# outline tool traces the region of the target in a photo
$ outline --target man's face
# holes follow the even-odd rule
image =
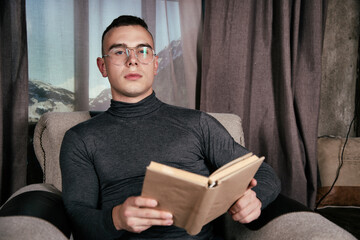
[[[152,86],[158,67],[158,57],[156,57],[152,63],[146,64],[141,63],[136,57],[134,51],[130,51],[130,56],[124,64],[116,65],[113,64],[110,57],[98,58],[97,63],[100,71],[103,77],[108,77],[111,87],[112,96],[114,100],[119,101],[133,103],[140,101],[151,94],[153,90]],[[134,48],[138,46],[150,45],[154,49],[153,41],[151,36],[147,31],[147,30],[140,26],[120,26],[112,29],[108,32],[106,34],[103,41],[103,48],[105,56],[115,46],[123,45],[129,48]]]

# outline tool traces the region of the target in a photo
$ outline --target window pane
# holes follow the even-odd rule
[[[56,1],[38,0],[28,0],[26,3],[29,67],[29,76],[30,80],[29,85],[29,121],[37,121],[40,115],[48,111],[73,111],[74,69],[73,58],[74,54],[73,1],[71,0]]]

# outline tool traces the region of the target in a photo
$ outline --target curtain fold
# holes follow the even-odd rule
[[[303,1],[299,0],[267,1],[205,1],[205,12],[203,42],[201,94],[200,108],[205,111],[218,112],[229,112],[238,114],[243,120],[246,147],[256,154],[265,156],[267,161],[276,171],[282,182],[282,193],[310,207],[314,207],[317,184],[317,169],[316,146],[320,95],[322,42],[326,1]]]
[[[202,30],[202,17],[201,13],[202,9],[201,1],[187,0],[180,0],[179,3],[180,16],[181,30],[181,34],[184,62],[184,66],[185,82],[187,91],[187,107],[195,109],[196,107],[197,84],[200,80],[201,58],[201,44],[202,40],[201,36]]]
[[[201,0],[188,0],[174,1],[166,0],[160,3],[164,5],[165,15],[160,19],[157,18],[158,24],[167,26],[165,31],[155,37],[157,42],[160,37],[166,36],[167,47],[163,49],[157,49],[159,60],[159,67],[158,74],[155,78],[154,89],[158,97],[165,102],[174,105],[191,108],[196,108],[196,88],[197,84],[200,80],[200,76],[199,71],[201,64],[199,56],[202,27],[202,18]],[[179,39],[173,39],[177,32],[179,32]],[[179,20],[175,15],[179,14]],[[174,8],[175,5],[179,7]]]
[[[74,1],[74,71],[75,69],[74,78],[74,83],[75,87],[74,96],[74,111],[89,111],[89,4],[88,0],[83,0],[81,1]]]
[[[2,203],[15,191],[26,184],[27,152],[28,116],[28,75],[27,52],[27,41],[25,11],[25,0],[6,0],[0,2],[0,36],[0,52],[1,56],[0,61],[0,87],[1,91],[0,106],[0,149],[1,153],[0,158],[0,202]]]

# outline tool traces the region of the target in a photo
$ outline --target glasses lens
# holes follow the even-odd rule
[[[121,66],[122,65],[125,63],[128,57],[126,52],[126,48],[124,47],[122,47],[112,48],[109,54],[110,57],[113,64]]]
[[[136,50],[136,55],[138,59],[141,63],[147,64],[152,62],[153,60],[153,50],[151,48],[147,47],[138,47]]]

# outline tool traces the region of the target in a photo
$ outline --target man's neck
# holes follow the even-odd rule
[[[141,101],[152,94],[153,92],[153,90],[152,89],[147,92],[138,96],[128,96],[122,95],[120,96],[113,93],[112,92],[113,100],[126,103],[137,103]]]

